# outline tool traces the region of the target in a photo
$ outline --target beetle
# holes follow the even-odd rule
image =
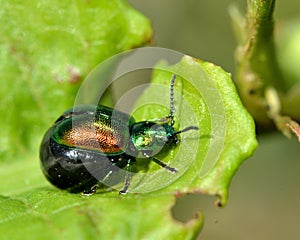
[[[66,111],[56,120],[54,124],[45,134],[40,147],[40,155],[41,167],[44,174],[48,181],[58,188],[67,190],[73,193],[83,192],[83,194],[92,194],[96,192],[99,183],[109,178],[115,173],[122,169],[126,170],[126,174],[123,189],[118,193],[125,194],[130,186],[131,175],[129,174],[136,163],[136,158],[145,158],[151,160],[172,173],[176,173],[177,169],[172,167],[155,157],[158,153],[179,143],[179,134],[190,130],[198,130],[197,126],[190,126],[180,131],[176,131],[173,126],[175,122],[174,117],[175,110],[174,101],[174,86],[176,75],[173,75],[171,80],[170,89],[170,111],[168,116],[157,120],[136,122],[132,116],[112,108],[100,105],[96,106],[92,105],[86,105],[76,106]]]

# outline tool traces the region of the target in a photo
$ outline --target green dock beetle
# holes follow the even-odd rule
[[[178,134],[190,130],[198,130],[197,126],[190,126],[180,131],[174,130],[174,86],[176,75],[173,75],[170,86],[170,112],[167,117],[153,121],[146,121],[136,122],[132,116],[114,109],[104,106],[84,105],[80,106],[76,106],[68,110],[59,117],[54,124],[47,132],[42,141],[40,149],[40,157],[42,170],[47,179],[55,186],[61,189],[65,189],[71,192],[82,192],[86,194],[91,194],[95,192],[99,183],[108,178],[119,170],[123,169],[130,173],[132,167],[136,162],[136,158],[144,158],[149,159],[156,163],[170,172],[174,173],[178,170],[170,166],[155,157],[163,148],[171,147],[179,143]],[[126,174],[123,188],[120,192],[122,195],[126,193],[130,184],[131,174]]]

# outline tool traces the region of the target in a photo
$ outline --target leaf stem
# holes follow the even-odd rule
[[[235,25],[239,25],[241,27],[234,27],[238,31],[244,31],[236,33],[240,42],[237,51],[236,59],[237,61],[237,73],[236,80],[238,89],[243,102],[246,107],[255,119],[257,123],[263,126],[271,125],[272,122],[268,116],[266,109],[265,92],[266,88],[270,86],[281,92],[285,90],[283,80],[276,58],[273,32],[274,26],[273,15],[275,4],[275,0],[247,0],[247,14],[242,23],[241,18],[235,9],[231,9],[231,15]],[[240,24],[236,22],[240,20]]]
[[[274,40],[274,25],[273,14],[275,6],[275,0],[247,0],[248,9],[246,17],[242,19],[242,15],[234,7],[230,8],[230,13],[233,20],[234,26],[239,44],[237,51],[237,86],[242,100],[247,110],[251,113],[259,127],[267,127],[274,126],[286,136],[290,137],[292,132],[297,136],[300,142],[300,125],[287,115],[283,114],[285,112],[282,108],[282,98],[288,90],[283,78],[277,61]]]

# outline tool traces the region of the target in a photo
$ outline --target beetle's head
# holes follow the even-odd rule
[[[139,122],[132,125],[130,133],[131,140],[135,148],[138,152],[137,156],[145,156],[144,152],[148,156],[153,156],[157,154],[161,151],[164,146],[172,146],[176,145],[179,141],[178,134],[191,130],[198,130],[198,127],[192,126],[186,128],[180,131],[175,131],[174,127],[167,123],[160,124],[155,122],[147,121]]]

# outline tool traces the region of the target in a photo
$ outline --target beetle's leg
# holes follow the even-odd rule
[[[127,164],[125,168],[126,172],[125,178],[124,185],[123,189],[120,192],[119,190],[119,194],[126,194],[128,189],[129,188],[132,176],[131,170],[132,160],[130,159],[128,159]]]
[[[157,164],[166,169],[172,173],[176,173],[178,170],[175,168],[171,167],[162,161],[154,157],[151,157],[149,158]]]
[[[97,190],[99,186],[100,185],[96,184],[94,185],[89,189],[84,190],[82,193],[82,195],[87,196],[94,195],[92,194],[96,193]]]
[[[172,173],[176,173],[178,170],[175,168],[171,167],[162,161],[154,157],[147,155],[149,154],[144,153],[144,156],[151,159],[153,161],[157,164],[166,169]]]
[[[101,180],[101,182],[105,182],[109,177],[112,173],[112,171],[109,171],[107,175]]]

